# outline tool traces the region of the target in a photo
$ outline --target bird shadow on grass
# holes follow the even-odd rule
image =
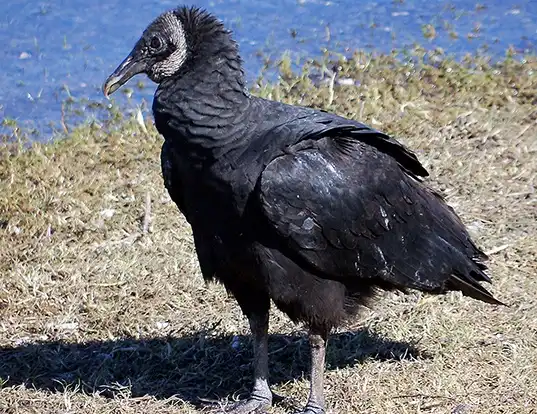
[[[163,399],[173,396],[198,406],[203,405],[201,398],[217,400],[239,394],[245,397],[251,385],[251,340],[249,336],[216,335],[204,332],[189,335],[142,340],[136,339],[126,339],[107,341],[93,341],[82,343],[44,342],[0,348],[0,377],[5,386],[23,385],[33,388],[62,392],[67,388],[112,397],[126,392],[133,397],[148,395]],[[360,331],[335,334],[330,337],[327,355],[327,370],[353,366],[368,359],[385,360],[421,359],[429,357],[409,343],[387,340],[366,329]],[[309,351],[307,337],[299,335],[271,335],[269,339],[271,382],[277,384],[304,377],[308,371]]]

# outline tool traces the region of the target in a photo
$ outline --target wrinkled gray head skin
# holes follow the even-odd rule
[[[161,80],[174,74],[178,71],[186,60],[187,50],[186,38],[183,26],[177,17],[173,12],[167,12],[158,18],[144,33],[142,38],[149,37],[149,42],[144,45],[143,53],[150,55],[154,55],[155,53],[164,52],[162,60],[156,60],[150,68],[147,75],[155,82],[160,82]],[[162,46],[155,47],[157,43]]]
[[[106,98],[136,74],[145,73],[152,81],[159,83],[178,72],[186,60],[188,51],[185,30],[179,18],[172,10],[162,14],[147,27],[129,55],[108,78],[103,85],[103,92]]]

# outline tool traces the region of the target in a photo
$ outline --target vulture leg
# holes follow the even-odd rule
[[[254,359],[254,386],[249,398],[236,404],[228,413],[233,414],[247,414],[254,413],[258,414],[265,413],[265,410],[272,405],[272,393],[269,387],[268,380],[269,369],[268,368],[268,322],[269,314],[267,313],[250,315],[249,318],[250,327],[253,335]]]
[[[310,332],[311,365],[310,386],[310,393],[308,401],[302,414],[325,414],[324,386],[323,382],[325,365],[325,353],[328,333],[326,332],[321,334]]]

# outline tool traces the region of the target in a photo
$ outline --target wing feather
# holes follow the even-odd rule
[[[361,278],[376,279],[380,285],[389,285],[400,289],[413,288],[433,292],[441,292],[451,289],[461,290],[465,294],[493,303],[500,303],[477,282],[490,280],[484,272],[483,254],[471,240],[461,221],[440,197],[416,181],[400,161],[370,145],[364,139],[348,144],[343,152],[336,149],[334,137],[319,140],[316,148],[304,149],[278,157],[270,163],[261,175],[258,193],[261,209],[282,249],[290,256],[322,277],[353,283]]]

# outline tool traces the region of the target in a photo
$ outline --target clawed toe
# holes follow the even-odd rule
[[[269,399],[252,397],[246,400],[240,401],[233,405],[230,409],[226,409],[225,412],[227,414],[266,414],[268,408],[273,404]]]
[[[308,403],[304,409],[304,410],[298,412],[296,411],[291,414],[325,414],[325,409],[322,407],[316,404],[312,404]]]

